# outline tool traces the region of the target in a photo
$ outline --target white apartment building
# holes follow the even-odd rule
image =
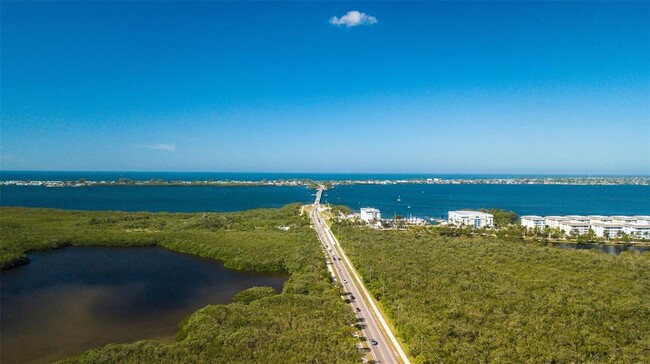
[[[623,232],[629,235],[634,237],[646,239],[650,239],[650,224],[641,224],[632,223],[623,225]]]
[[[560,224],[565,221],[569,221],[566,217],[560,216],[548,216],[546,217],[545,218],[545,225],[551,228],[558,229],[560,228]]]
[[[567,235],[580,235],[588,233],[590,226],[588,222],[578,222],[567,220],[560,222],[559,229],[561,230]]]
[[[619,236],[623,232],[624,227],[622,224],[606,223],[596,223],[591,225],[591,228],[594,232],[596,236],[600,237],[615,238]]]
[[[650,224],[650,216],[642,215],[635,215],[637,216],[633,216],[636,220],[635,224]]]
[[[530,229],[547,227],[559,229],[567,235],[586,234],[590,229],[593,230],[596,236],[601,237],[618,238],[622,232],[632,237],[646,239],[650,239],[650,216],[646,215],[627,216],[621,215],[613,216],[593,215],[583,216],[579,215],[557,216],[550,216],[542,217],[533,215],[521,216],[521,225]]]
[[[613,218],[608,216],[598,215],[588,215],[590,216],[587,216],[589,224],[606,223],[613,223]]]
[[[610,222],[617,224],[629,224],[636,223],[637,218],[630,216],[611,216],[612,221]]]
[[[448,211],[448,218],[449,224],[460,226],[472,226],[475,228],[480,228],[493,226],[493,215],[491,214],[477,211],[458,210],[460,211]]]
[[[379,221],[381,218],[381,214],[379,209],[373,208],[368,207],[366,208],[361,208],[360,211],[360,218],[361,220],[366,222],[373,221]]]
[[[521,225],[529,229],[533,230],[537,228],[541,231],[544,230],[546,224],[546,220],[544,217],[533,215],[526,215],[528,216],[524,216],[520,217]]]
[[[569,221],[575,223],[586,223],[588,224],[590,220],[589,217],[585,216],[577,215],[568,215],[564,217]]]

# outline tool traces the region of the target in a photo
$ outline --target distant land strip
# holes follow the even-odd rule
[[[327,188],[345,185],[386,185],[409,184],[440,184],[444,185],[457,184],[534,185],[650,185],[650,176],[626,177],[572,177],[506,178],[480,178],[476,179],[464,178],[447,179],[443,178],[380,179],[319,180],[305,179],[244,180],[231,180],[227,179],[221,180],[165,180],[161,179],[137,180],[122,178],[115,180],[88,180],[84,178],[72,181],[34,180],[6,180],[0,181],[0,186],[33,186],[56,187],[81,187],[104,186],[220,186],[224,187],[253,186],[303,186],[316,189],[322,184]]]

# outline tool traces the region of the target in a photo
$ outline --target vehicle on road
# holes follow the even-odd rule
[[[359,312],[357,313],[361,312],[361,309],[357,307],[356,310],[356,312]]]
[[[379,345],[378,344],[378,343],[375,339],[371,339],[371,341],[370,341],[373,346]]]

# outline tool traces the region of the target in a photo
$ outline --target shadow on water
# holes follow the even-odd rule
[[[123,343],[143,339],[155,339],[165,342],[172,342],[181,320],[205,305],[231,302],[236,293],[254,286],[270,286],[280,292],[288,274],[236,271],[225,269],[221,263],[156,247],[124,248],[69,247],[61,249],[32,254],[30,264],[2,272],[0,286],[2,301],[0,308],[0,334],[2,338],[0,353],[3,363],[49,362],[109,343]]]

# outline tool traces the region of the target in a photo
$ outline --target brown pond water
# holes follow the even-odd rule
[[[126,343],[142,339],[156,339],[163,342],[172,342],[182,319],[206,305],[230,302],[236,293],[254,286],[272,286],[279,292],[288,276],[283,274],[236,271],[226,269],[218,262],[154,247],[130,248],[69,247],[30,255],[31,263],[0,273],[0,359],[2,363],[35,363],[50,362],[110,343]]]

